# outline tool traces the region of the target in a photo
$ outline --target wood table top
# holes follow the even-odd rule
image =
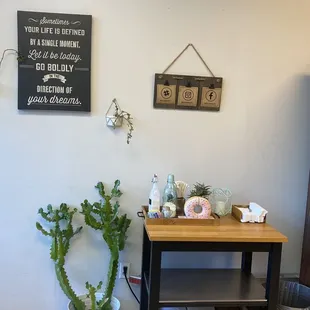
[[[195,226],[167,225],[152,225],[145,223],[145,227],[149,237],[150,241],[168,241],[191,242],[243,242],[266,243],[283,243],[288,242],[288,238],[268,224],[242,223],[238,221],[232,216],[228,215],[220,219],[220,226]]]

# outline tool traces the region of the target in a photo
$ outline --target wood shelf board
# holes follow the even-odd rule
[[[252,275],[247,275],[240,270],[228,269],[162,269],[161,273],[160,294],[160,305],[168,307],[195,306],[233,306],[237,305],[248,306],[267,306],[267,301],[265,295],[265,290],[259,281]],[[148,275],[146,274],[144,280],[148,283]]]
[[[150,225],[145,223],[146,230],[148,234],[150,241],[176,241],[183,242],[181,241],[204,242],[255,242],[266,243],[270,242],[275,243],[283,243],[288,242],[288,238],[268,224],[262,223],[259,224],[255,223],[244,223],[238,222],[233,216],[229,215],[221,218],[219,226],[195,226],[167,225]]]

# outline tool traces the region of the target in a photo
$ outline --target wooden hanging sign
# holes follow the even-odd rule
[[[212,78],[208,77],[203,81],[201,81],[200,86],[201,94],[200,92],[199,105],[199,109],[201,110],[214,111],[219,111],[220,109],[221,100],[222,88],[222,78]]]
[[[179,80],[178,87],[178,96],[177,103],[176,107],[180,109],[197,109],[198,104],[199,82],[195,81],[192,77],[188,77],[184,76],[182,80]]]
[[[177,80],[172,76],[168,75],[156,74],[155,90],[154,107],[157,108],[175,109],[177,94]]]
[[[180,54],[168,67],[162,74],[155,74],[155,79],[154,102],[153,104],[154,108],[165,109],[178,109],[210,111],[220,111],[223,78],[214,76],[214,75],[193,45],[189,44]],[[166,73],[170,68],[181,56],[189,47],[193,48],[210,73],[212,77],[202,76],[172,75]]]

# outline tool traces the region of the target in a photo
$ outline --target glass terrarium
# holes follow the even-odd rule
[[[216,188],[214,189],[213,189],[211,194],[209,198],[212,208],[212,211],[216,214],[220,216],[224,216],[231,213],[232,211],[232,203],[231,199],[232,197],[232,193],[229,189],[223,188]]]

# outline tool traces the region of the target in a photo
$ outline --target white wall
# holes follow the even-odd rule
[[[255,0],[195,0],[191,1],[175,0],[146,1],[142,0],[65,0],[42,1],[34,0],[1,0],[0,21],[1,36],[0,52],[6,48],[17,48],[16,10],[25,10],[93,14],[92,111],[90,115],[44,112],[18,112],[17,107],[17,65],[12,55],[7,57],[0,71],[0,192],[2,212],[0,218],[0,288],[2,309],[42,309],[47,310],[66,309],[66,300],[56,282],[49,256],[48,242],[39,236],[34,225],[37,218],[37,209],[50,203],[56,205],[64,201],[77,207],[85,197],[94,200],[98,197],[93,187],[99,179],[110,184],[117,178],[121,179],[123,192],[122,207],[134,220],[123,260],[132,262],[132,272],[139,273],[142,224],[135,216],[139,206],[147,201],[152,173],[158,172],[163,187],[167,173],[173,172],[177,178],[190,182],[201,181],[217,186],[226,186],[232,189],[235,202],[257,201],[269,210],[268,221],[289,236],[290,242],[284,248],[282,271],[286,273],[299,272],[299,267],[309,165],[309,101],[308,97],[310,61],[310,2],[306,0]],[[215,73],[225,79],[221,113],[153,110],[152,105],[154,72],[161,72],[189,41],[194,43]],[[108,258],[99,236],[94,242],[93,233],[86,230],[84,236],[75,241],[69,256],[69,273],[77,290],[83,293],[83,283],[87,280],[98,282],[105,271]],[[126,132],[114,132],[106,128],[104,115],[113,97],[118,97],[121,106],[135,116],[135,130],[131,145],[126,145]],[[164,256],[165,265],[176,266],[238,266],[238,256],[222,256],[214,263],[214,256],[186,254],[180,261],[171,256]],[[173,68],[173,72],[188,74],[206,74],[205,69],[191,50]],[[130,300],[124,309],[137,309],[124,283],[119,283],[116,295],[123,300]],[[266,256],[256,256],[254,271],[258,273],[265,273]]]

